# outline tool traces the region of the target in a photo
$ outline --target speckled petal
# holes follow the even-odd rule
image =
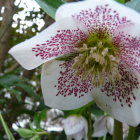
[[[138,73],[129,68],[130,67],[126,64],[120,64],[119,69],[120,73],[122,77],[121,80],[113,84],[111,84],[108,82],[106,82],[104,86],[96,92],[94,92],[94,100],[100,108],[106,112],[111,115],[116,119],[120,121],[129,125],[134,126],[138,125],[140,122],[140,110],[139,112],[140,106],[140,96],[139,92],[140,84],[140,77]]]
[[[101,14],[103,9],[100,9],[100,7],[104,8],[108,5],[109,12],[108,10],[104,10],[104,12],[106,15],[109,14],[113,17],[110,18],[108,15],[108,22],[112,20],[111,18],[113,18],[114,22],[119,16],[119,18],[122,17],[126,18],[128,16],[131,21],[133,22],[140,23],[140,15],[135,11],[123,5],[118,3],[113,0],[86,0],[88,1],[75,2],[63,5],[59,8],[58,9],[56,13],[56,18],[55,16],[56,21],[57,21],[63,18],[68,17],[69,17],[76,14],[81,13],[84,11],[86,11],[87,14],[90,13],[90,17],[92,18],[96,18],[96,15],[99,14],[99,15]],[[114,14],[114,10],[117,14],[114,16],[113,16]],[[87,17],[85,14],[84,16],[85,20]],[[92,13],[95,13],[95,15],[92,15]],[[89,22],[89,20],[86,21]],[[129,16],[130,15],[132,16]]]
[[[76,23],[74,22],[72,18],[66,18],[65,20],[61,20],[56,23],[53,24],[43,31],[32,38],[19,44],[12,48],[9,52],[24,68],[29,70],[37,67],[43,63],[50,60],[65,54],[69,53],[73,51],[74,44],[79,40],[80,40],[85,37],[85,34],[78,28]]]
[[[117,44],[120,50],[120,57],[121,61],[125,62],[130,67],[134,69],[140,74],[140,24],[132,23],[127,23],[129,24],[124,24],[119,26],[114,33],[116,40],[117,41],[114,41],[119,43]]]
[[[69,110],[78,108],[88,103],[93,100],[93,96],[91,93],[91,92],[93,89],[92,84],[91,86],[91,81],[88,79],[81,82],[81,78],[74,75],[74,71],[71,68],[71,67],[73,63],[72,61],[60,61],[55,60],[45,63],[42,69],[41,83],[43,95],[44,96],[45,104],[50,107],[65,110]]]

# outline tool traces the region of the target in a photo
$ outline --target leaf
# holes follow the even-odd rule
[[[25,138],[29,138],[33,136],[34,136],[35,132],[32,130],[24,128],[19,128],[17,131],[21,137]]]
[[[37,93],[34,92],[33,88],[29,85],[22,83],[18,83],[16,84],[15,85],[21,88],[25,91],[27,92],[30,97],[33,97],[37,100],[41,99],[40,98],[39,94],[38,96]]]
[[[17,90],[12,89],[8,90],[15,95],[19,103],[20,102],[22,101],[21,95],[21,92]]]
[[[41,139],[39,135],[36,135],[34,136],[28,140],[41,140]]]
[[[128,2],[127,1],[126,6],[127,6],[139,12],[140,12],[140,0],[132,0]]]
[[[0,104],[2,104],[6,103],[6,100],[4,99],[0,99]]]
[[[118,2],[124,4],[125,2],[125,0],[115,0]]]
[[[55,18],[55,14],[57,9],[60,5],[64,4],[64,1],[60,0],[35,0],[46,13],[54,19]]]
[[[5,75],[1,77],[0,80],[0,85],[5,86],[10,86],[15,84],[13,83],[16,83],[20,81],[21,81],[20,77],[19,77],[15,75]]]
[[[46,119],[46,110],[42,110],[44,111],[40,111],[35,114],[34,118],[34,122],[37,128],[40,128],[40,123],[41,121]]]

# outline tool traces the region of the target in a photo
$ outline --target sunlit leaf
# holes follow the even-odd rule
[[[34,136],[35,132],[29,129],[23,128],[19,128],[17,131],[21,137],[25,138],[29,138],[33,136]]]
[[[41,137],[38,135],[36,135],[31,138],[28,140],[41,140]]]
[[[125,0],[115,0],[118,2],[124,4],[125,2]]]

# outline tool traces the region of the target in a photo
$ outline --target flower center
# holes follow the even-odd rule
[[[119,62],[119,58],[117,57],[119,53],[119,48],[116,48],[118,47],[114,45],[110,37],[107,33],[94,33],[90,35],[89,36],[86,40],[85,40],[77,44],[75,50],[78,54],[74,59],[74,63],[72,67],[74,70],[75,68],[75,73],[77,76],[81,76],[82,80],[84,80],[88,77],[86,76],[92,76],[92,82],[95,87],[97,87],[102,86],[105,82],[107,80],[112,83],[116,81],[121,79],[121,75],[119,73],[118,66]]]

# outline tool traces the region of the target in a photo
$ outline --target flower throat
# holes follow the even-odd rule
[[[116,81],[121,79],[121,75],[119,73],[118,68],[119,60],[117,56],[118,56],[119,50],[112,42],[111,38],[110,37],[107,33],[100,33],[96,32],[89,35],[88,38],[83,41],[82,41],[76,45],[75,50],[78,55],[74,58],[74,63],[72,67],[75,71],[75,73],[77,76],[81,76],[81,79],[84,80],[89,76],[92,77],[92,83],[95,87],[99,87],[103,85],[105,82],[107,80],[112,83]]]

